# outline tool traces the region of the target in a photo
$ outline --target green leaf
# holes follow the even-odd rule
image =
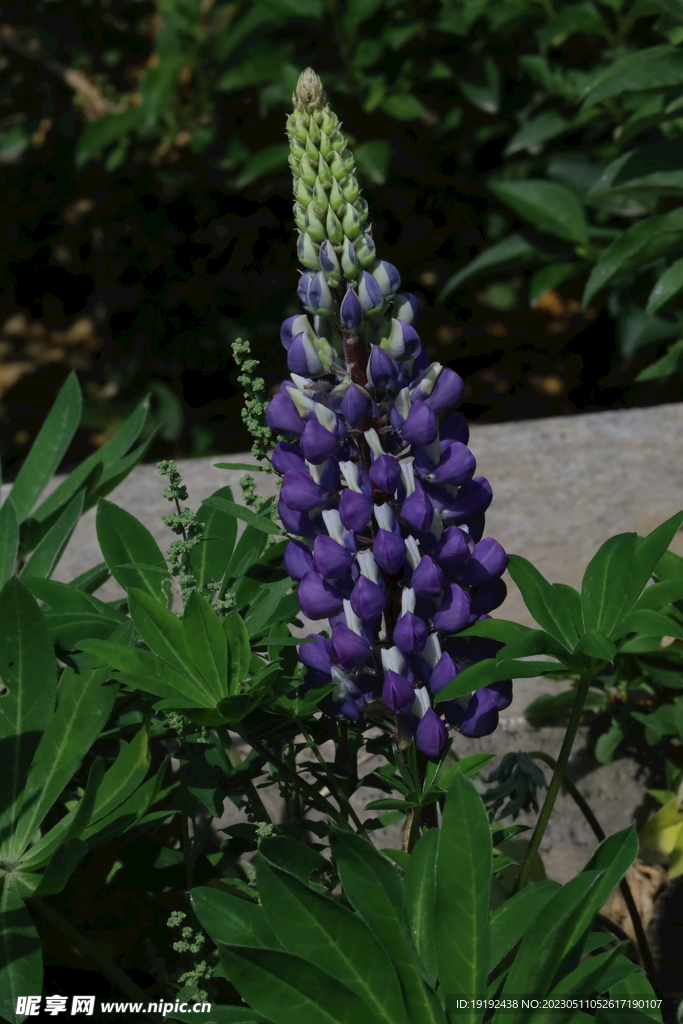
[[[556,110],[547,110],[533,117],[521,125],[511,138],[504,152],[504,156],[510,156],[522,150],[526,150],[534,156],[541,151],[543,143],[564,133],[570,129],[572,125]]]
[[[435,987],[438,973],[437,968],[434,922],[434,917],[436,906],[436,863],[439,841],[439,829],[429,829],[424,833],[415,846],[409,859],[404,878],[404,897],[410,935],[424,969],[425,977],[430,986]]]
[[[259,853],[256,863],[258,892],[268,922],[283,946],[290,952],[316,966],[360,997],[368,1008],[373,1019],[388,1024],[408,1024],[398,979],[394,967],[371,932],[358,916],[330,898],[318,895],[297,879],[273,867]]]
[[[585,245],[589,243],[589,228],[582,205],[574,193],[564,186],[554,182],[539,180],[527,180],[525,181],[498,181],[490,183],[491,189],[496,196],[512,208],[518,215],[534,224],[539,229],[547,231],[563,240]]]
[[[366,1003],[350,990],[315,966],[295,956],[277,951],[223,947],[220,951],[220,960],[226,975],[246,1002],[274,1024],[360,1024],[379,1024],[378,1018],[370,1012]]]
[[[597,871],[602,873],[596,886],[591,888],[580,907],[580,912],[570,924],[565,933],[565,941],[564,956],[571,949],[579,944],[589,929],[595,916],[628,870],[638,854],[638,837],[635,824],[631,823],[628,827],[609,836],[601,842],[584,867],[582,874],[590,875]]]
[[[671,264],[658,280],[649,296],[645,312],[645,316],[651,316],[659,309],[677,295],[683,288],[683,257]]]
[[[8,496],[0,509],[0,589],[13,574],[18,553],[19,537],[19,527],[17,515],[11,498]]]
[[[108,670],[85,667],[78,673],[68,665],[62,673],[59,683],[56,707],[39,742],[28,776],[23,780],[24,790],[23,806],[11,846],[12,855],[17,858],[22,855],[45,816],[73,777],[90,748],[104,728],[112,709],[118,690],[117,685],[107,684]]]
[[[617,652],[616,645],[597,629],[589,629],[580,639],[574,653],[583,653],[589,657],[612,662]]]
[[[641,146],[623,154],[606,167],[591,189],[588,199],[601,198],[606,195],[626,195],[683,196],[683,140],[678,139]]]
[[[632,590],[630,596],[634,602],[640,597],[652,575],[659,569],[663,559],[667,559],[670,565],[675,556],[667,550],[677,532],[683,523],[683,511],[679,511],[657,527],[644,538],[638,538],[632,573]],[[675,563],[676,567],[672,574],[674,576],[683,575],[683,561]]]
[[[520,556],[509,554],[508,570],[512,578],[519,588],[526,606],[538,624],[569,651],[573,650],[578,640],[578,633],[570,610],[561,592],[554,591],[539,571],[527,560]]]
[[[562,664],[554,662],[504,660],[497,662],[495,658],[484,659],[465,668],[435,695],[433,703],[438,704],[467,694],[482,687],[509,679],[522,678],[534,678],[546,672],[553,672],[563,669]]]
[[[523,640],[532,633],[537,632],[530,628],[509,620],[499,619],[481,619],[460,632],[458,636],[467,636],[471,635],[489,638],[508,644]]]
[[[683,600],[683,576],[677,579],[666,580],[647,587],[637,602],[636,610],[647,609],[658,611],[674,601]]]
[[[64,479],[37,508],[31,518],[42,524],[64,507],[82,487],[88,492],[83,511],[87,511],[96,501],[95,495],[102,495],[114,487],[119,478],[113,474],[121,472],[125,464],[127,472],[134,464],[121,459],[138,438],[144,426],[147,417],[149,404],[148,400],[143,400],[121,425],[109,441],[85,460]],[[147,447],[146,443],[137,449],[137,459],[141,458]]]
[[[263,588],[261,597],[252,607],[245,621],[246,626],[249,636],[253,637],[261,633],[277,616],[279,607],[288,590],[292,589],[292,579],[287,578]]]
[[[30,894],[17,875],[3,872],[0,882],[0,1013],[8,1022],[28,1019],[16,1014],[17,997],[31,995],[41,996],[43,975],[42,944],[30,913],[24,903],[24,898]]]
[[[648,47],[622,57],[611,64],[589,84],[585,95],[584,106],[594,105],[627,92],[644,92],[680,85],[683,81],[683,53],[677,46],[661,45]]]
[[[57,642],[66,650],[73,650],[82,639],[108,639],[116,628],[127,621],[127,617],[114,608],[95,597],[78,589],[71,584],[65,584],[57,581],[37,579],[29,577],[21,579],[33,596],[44,602],[42,610],[53,640]]]
[[[343,17],[344,25],[349,33],[354,33],[358,26],[371,17],[384,6],[384,0],[347,0],[343,10]]]
[[[88,124],[78,139],[75,156],[76,167],[81,167],[93,156],[132,131],[142,123],[144,111],[138,106],[119,113],[109,113]]]
[[[284,171],[287,166],[287,158],[289,154],[289,144],[276,143],[265,147],[261,150],[253,154],[247,159],[234,183],[234,187],[239,190],[256,180],[275,171]]]
[[[80,649],[93,655],[117,671],[121,680],[134,688],[174,701],[174,707],[183,708],[189,707],[202,708],[214,706],[194,681],[177,671],[152,652],[107,641],[97,640],[86,640],[78,643]]]
[[[618,340],[619,350],[625,358],[629,358],[646,345],[652,345],[680,335],[680,329],[677,323],[658,315],[648,316],[642,307],[629,304],[621,313],[618,319]]]
[[[371,140],[358,145],[353,152],[359,171],[371,184],[382,185],[386,183],[391,156],[391,147],[388,141],[381,140]]]
[[[246,948],[262,948],[275,950],[282,948],[271,927],[262,906],[229,894],[215,887],[202,887],[193,889],[190,895],[192,905],[202,926],[219,948],[226,946],[240,946]]]
[[[228,660],[227,677],[229,694],[237,694],[248,673],[251,659],[251,653],[249,637],[245,624],[238,612],[234,610],[227,615],[223,621],[224,630],[228,641]]]
[[[631,571],[638,536],[634,533],[624,533],[612,537],[600,547],[587,566],[582,581],[581,598],[584,626],[587,631],[596,630],[610,637],[613,630],[622,615],[633,606],[629,604],[632,585]]]
[[[45,486],[53,476],[68,448],[80,422],[82,403],[81,391],[75,374],[71,373],[60,390],[12,486],[11,494],[19,522],[26,518]]]
[[[196,592],[192,592],[185,606],[182,628],[185,645],[196,671],[206,682],[208,688],[218,701],[227,695],[228,648],[226,635],[222,622],[206,600]]]
[[[683,627],[671,617],[649,609],[639,609],[632,611],[621,620],[613,635],[617,640],[631,632],[635,632],[657,637],[668,636],[683,639]]]
[[[549,899],[526,930],[502,991],[502,997],[517,995],[526,992],[533,993],[535,997],[543,997],[551,990],[556,976],[560,968],[567,969],[562,962],[569,948],[566,938],[574,923],[581,915],[583,906],[597,889],[604,872],[591,871],[581,873],[573,878]],[[510,1013],[510,1024],[522,1024],[527,1018],[524,1011],[519,1009]]]
[[[599,291],[620,275],[640,267],[662,255],[683,238],[683,209],[678,208],[661,215],[648,217],[634,224],[626,230],[608,246],[591,272],[584,291],[582,302],[585,307]]]
[[[683,339],[680,339],[668,348],[664,355],[654,363],[647,367],[638,374],[635,379],[636,382],[641,382],[649,380],[658,380],[668,378],[683,371]]]
[[[325,888],[309,881],[313,871],[324,871],[328,866],[328,862],[320,853],[305,845],[286,836],[273,836],[262,841],[259,845],[259,853],[272,866],[291,874],[301,882],[316,891],[327,892]]]
[[[20,574],[37,578],[49,578],[64,550],[82,513],[85,495],[82,491],[76,494],[53,525],[43,537],[32,553]]]
[[[523,937],[533,921],[548,902],[561,888],[560,884],[547,878],[533,883],[523,888],[508,899],[492,913],[490,921],[491,943],[490,947],[489,970],[492,971]]]
[[[213,464],[215,468],[219,468],[229,470],[236,470],[250,472],[269,472],[269,463],[264,466],[256,463],[243,463],[223,463]],[[220,496],[226,488],[221,488],[215,494]]]
[[[0,678],[8,690],[0,697],[0,741],[3,751],[3,785],[0,791],[0,835],[6,836],[8,824],[11,829],[21,810],[27,775],[36,750],[54,712],[57,689],[57,664],[45,621],[34,598],[16,577],[11,577],[0,593]]]
[[[211,579],[220,581],[233,553],[237,531],[236,518],[217,509],[209,507],[203,501],[197,513],[197,518],[205,527],[199,544],[193,548],[191,556],[192,569],[198,584],[202,586]],[[215,492],[214,496],[223,498],[232,502],[231,488],[226,486]]]
[[[448,1004],[451,998],[485,992],[489,960],[489,909],[492,848],[488,817],[481,798],[470,782],[457,772],[447,793],[438,843],[435,900],[439,910],[434,919],[434,939],[440,984],[440,991]],[[463,1022],[479,1020],[478,1012],[473,1010],[460,1014]]]
[[[291,45],[276,47],[270,46],[267,52],[248,57],[239,63],[232,66],[219,76],[215,86],[216,90],[220,92],[233,92],[255,86],[263,85],[270,82],[280,76],[282,66],[291,58]]]
[[[491,272],[498,271],[511,265],[515,267],[542,259],[542,254],[521,235],[513,233],[479,254],[450,278],[444,286],[438,297],[438,303],[442,302],[462,284],[474,277]]]
[[[131,617],[142,639],[155,654],[178,673],[185,675],[204,696],[204,703],[215,704],[218,697],[212,691],[212,686],[197,665],[195,659],[201,660],[204,655],[200,652],[201,636],[197,640],[193,657],[188,647],[187,637],[192,626],[196,627],[198,618],[203,612],[199,602],[194,602],[194,609],[190,614],[190,626],[186,629],[183,622],[147,593],[132,587],[128,596]],[[215,644],[214,657],[220,658],[218,651],[219,640],[214,626],[204,622],[202,628],[211,630],[211,642]],[[216,664],[213,668],[214,684],[218,687]],[[210,675],[213,669],[209,664],[205,669]],[[221,696],[226,693],[223,687]],[[211,615],[216,616],[211,609]],[[206,651],[205,645],[201,650]]]
[[[579,263],[560,262],[551,264],[541,269],[535,273],[531,280],[529,292],[529,304],[531,308],[536,308],[544,295],[549,291],[553,290],[566,281],[571,279],[583,271],[585,264]]]
[[[624,731],[622,726],[616,721],[612,721],[609,729],[598,737],[595,743],[595,758],[602,764],[607,764],[611,762],[619,745],[624,738]]]
[[[560,644],[542,630],[528,630],[530,631],[519,639],[508,644],[497,653],[496,658],[498,662],[540,655],[548,655],[563,660],[567,659],[566,651]]]
[[[106,773],[97,794],[96,802],[91,819],[91,824],[97,822],[122,805],[142,783],[147,775],[150,764],[149,739],[149,728],[147,724],[140,728],[129,744],[120,740],[120,750],[116,760]]]
[[[142,590],[166,606],[167,600],[162,587],[165,576],[169,575],[164,557],[152,535],[136,517],[118,506],[104,499],[100,499],[97,510],[96,526],[98,539],[103,556],[114,579],[126,590],[134,587]],[[131,564],[148,565],[163,571],[161,575],[157,572],[151,572],[143,568],[121,568]]]
[[[642,972],[638,971],[621,980],[610,988],[610,996],[614,998],[635,1000],[637,999],[656,1000],[657,996],[647,978]],[[648,1008],[648,1015],[658,1021],[662,1021],[662,1015],[660,1010],[656,1009],[655,1003]]]
[[[123,802],[118,804],[105,816],[91,822],[83,833],[82,838],[91,848],[103,844],[133,828],[140,830],[145,821],[151,824],[157,824],[174,812],[167,808],[149,815],[147,813],[159,794],[168,765],[168,758],[166,758],[155,775],[150,777],[135,789]],[[167,792],[172,791],[173,785]]]
[[[110,578],[110,574],[105,562],[102,562],[80,574],[69,582],[69,585],[86,593],[92,594]]]
[[[403,893],[398,873],[390,861],[357,835],[333,827],[330,832],[330,843],[347,899],[374,934],[395,965],[403,987],[410,1020],[418,1020],[423,1024],[445,1024],[443,1011],[422,981],[416,953],[408,935],[403,902]]]
[[[380,105],[381,110],[389,116],[400,121],[406,121],[423,119],[428,112],[426,107],[414,94],[408,93],[391,95],[385,98]]]
[[[241,519],[254,529],[267,534],[281,534],[281,529],[269,518],[269,511],[256,514],[246,507],[219,497],[213,496],[204,500],[203,504],[220,510],[234,517]]]
[[[458,77],[458,84],[464,96],[472,105],[486,113],[491,114],[498,112],[500,103],[501,79],[500,70],[494,58],[488,56],[484,59],[483,66],[485,74],[485,83],[470,82]]]

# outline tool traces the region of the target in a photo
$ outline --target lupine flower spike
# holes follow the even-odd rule
[[[511,702],[511,682],[498,683],[434,708],[432,698],[467,665],[492,655],[501,644],[472,637],[458,637],[459,632],[500,605],[507,594],[501,577],[508,560],[500,544],[483,536],[485,513],[493,496],[487,479],[475,475],[476,462],[467,445],[469,433],[464,416],[458,411],[464,384],[455,371],[428,360],[414,326],[419,307],[415,296],[400,291],[400,274],[393,265],[377,258],[365,200],[360,195],[353,158],[315,72],[308,68],[300,77],[287,123],[295,194],[294,217],[298,231],[297,256],[303,268],[297,291],[305,311],[284,321],[281,334],[291,375],[268,406],[266,417],[271,430],[287,439],[277,443],[271,462],[283,477],[278,512],[292,538],[285,556],[286,569],[297,582],[301,611],[312,620],[328,620],[329,640],[318,634],[299,650],[310,688],[332,681],[336,687],[321,706],[332,715],[358,720],[369,702],[381,700],[426,756],[437,757],[446,742],[449,725],[474,738],[491,733],[498,725],[498,713]]]

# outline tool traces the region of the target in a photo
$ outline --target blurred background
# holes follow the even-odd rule
[[[202,456],[248,449],[230,341],[248,337],[270,390],[286,372],[278,332],[281,319],[298,311],[297,270],[284,123],[298,75],[308,64],[317,70],[350,139],[370,209],[379,256],[394,262],[423,307],[418,329],[431,357],[454,367],[467,381],[464,411],[471,421],[496,422],[678,401],[683,377],[683,258],[683,0],[579,0],[182,0],[4,0],[0,17],[0,443],[5,479],[14,477],[65,375],[73,368],[86,388],[86,411],[67,463],[73,464],[106,441],[144,393],[150,395],[158,433],[147,458]]]

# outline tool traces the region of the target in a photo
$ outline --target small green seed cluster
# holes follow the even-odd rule
[[[328,283],[334,287],[344,278],[348,282],[356,281],[364,270],[375,262],[375,248],[368,220],[368,204],[361,196],[355,173],[355,160],[340,129],[339,119],[327,104],[320,78],[309,68],[302,73],[293,96],[294,110],[287,120],[287,131],[290,143],[289,163],[294,177],[294,218],[300,234],[297,250],[299,260],[308,270],[320,270],[319,249],[322,242],[328,239],[338,257],[339,271],[326,272]]]
[[[244,395],[244,404],[241,416],[253,440],[251,455],[260,461],[265,459],[268,452],[274,443],[272,433],[265,420],[265,411],[269,401],[264,400],[265,384],[264,379],[255,375],[259,364],[258,360],[250,358],[251,351],[249,342],[243,339],[236,339],[232,344],[233,357],[241,372],[237,378]]]
[[[183,716],[173,711],[167,711],[165,714],[165,724],[168,729],[174,731],[180,736],[184,732],[185,720]]]
[[[169,476],[169,484],[163,492],[165,498],[176,505],[177,512],[161,516],[163,523],[183,539],[171,542],[167,550],[167,559],[171,566],[171,574],[178,579],[184,603],[191,593],[200,589],[192,572],[191,559],[191,551],[200,542],[203,531],[203,525],[189,508],[181,509],[180,502],[188,499],[188,493],[174,460],[163,460],[156,464],[160,475]]]
[[[239,485],[241,489],[245,505],[258,511],[263,505],[264,499],[256,494],[256,484],[254,476],[249,473],[239,479]]]
[[[215,971],[203,959],[191,969],[178,977],[178,985],[189,987],[194,992],[194,1001],[201,1002],[207,1000],[207,992],[198,987],[199,982],[210,979]],[[173,949],[177,952],[195,954],[200,952],[205,942],[205,936],[200,932],[194,932],[190,926],[182,927],[181,939],[173,943]],[[167,927],[172,928],[179,927],[186,916],[183,912],[173,911],[167,921]]]

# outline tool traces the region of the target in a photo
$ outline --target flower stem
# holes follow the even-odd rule
[[[593,677],[593,673],[587,673],[581,677],[577,688],[575,701],[556,765],[535,827],[514,885],[511,896],[527,883],[535,858],[538,852],[564,778],[586,699]]]
[[[329,764],[323,757],[317,745],[303,723],[299,720],[299,726],[310,748],[316,759],[324,769],[330,790],[334,794],[341,811],[345,809],[353,821],[359,834],[370,842],[370,838],[343,788],[338,785]]]

